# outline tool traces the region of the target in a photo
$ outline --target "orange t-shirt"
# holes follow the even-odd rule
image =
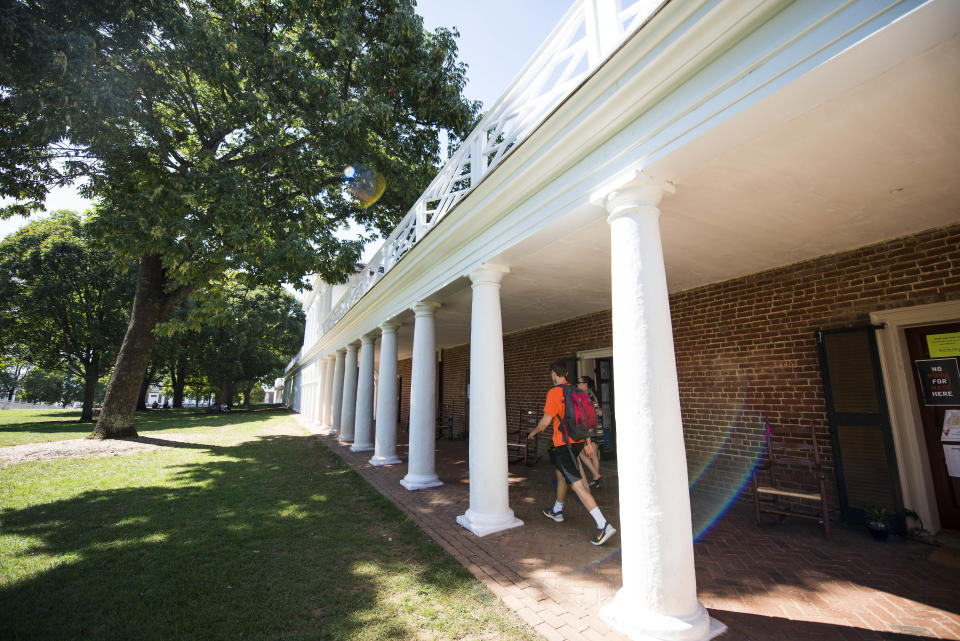
[[[559,427],[560,421],[565,416],[565,406],[562,387],[558,386],[554,386],[547,393],[544,409],[544,413],[553,417],[553,436],[552,441],[554,446],[557,447],[567,444]],[[583,442],[581,441],[572,441],[575,442]]]

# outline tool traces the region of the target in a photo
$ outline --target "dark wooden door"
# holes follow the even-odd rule
[[[947,352],[931,354],[928,337],[954,333],[960,333],[960,323],[913,328],[905,330],[912,370],[912,377],[917,398],[931,471],[933,478],[941,524],[945,528],[960,530],[960,478],[949,476],[941,440],[941,431],[947,409],[960,410],[960,405],[929,405],[925,403],[920,376],[915,365],[917,361],[940,357],[957,358],[960,354],[951,354]]]
[[[602,422],[604,435],[601,452],[605,457],[613,457],[616,452],[616,432],[613,387],[613,357],[596,358],[594,377],[598,399],[602,412]]]
[[[826,404],[833,448],[833,459],[840,505],[844,520],[851,522],[863,522],[865,509],[872,507],[885,508],[897,515],[893,526],[902,528],[903,504],[890,423],[873,326],[818,331],[817,335]]]

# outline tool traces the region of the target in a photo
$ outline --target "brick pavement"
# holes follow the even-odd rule
[[[870,539],[866,532],[838,524],[826,542],[817,523],[793,518],[772,527],[757,527],[750,507],[735,505],[694,545],[699,598],[713,617],[729,626],[722,641],[899,641],[934,638],[960,640],[960,581],[955,580],[956,570],[927,560],[935,548],[896,537],[881,543]],[[458,525],[454,519],[469,507],[466,441],[437,441],[437,472],[445,485],[411,493],[398,484],[406,473],[406,450],[398,446],[402,464],[380,468],[369,465],[370,452],[354,453],[331,437],[316,436],[384,495],[390,498],[521,618],[546,639],[574,641],[624,640],[596,617],[600,607],[611,600],[620,584],[619,533],[603,547],[591,546],[587,540],[596,527],[588,513],[574,502],[566,504],[564,523],[556,523],[540,515],[540,509],[553,503],[552,466],[545,458],[533,467],[510,465],[510,506],[525,525],[480,539]],[[594,493],[603,512],[616,525],[618,521],[618,499],[615,481]],[[707,501],[694,501],[694,518],[715,508]],[[604,475],[615,475],[615,464],[604,462]]]

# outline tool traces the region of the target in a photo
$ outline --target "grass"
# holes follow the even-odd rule
[[[168,415],[157,429],[178,430],[189,424],[190,442],[134,455],[34,461],[0,468],[0,639],[30,639],[530,639],[537,638],[478,582],[406,517],[282,411],[193,417]],[[32,427],[45,437],[44,422]],[[138,430],[148,429],[138,418]]]
[[[80,422],[80,409],[64,410],[0,410],[0,447],[29,443],[84,438],[93,431],[94,422]],[[210,427],[223,424],[228,417],[205,413],[203,409],[190,408],[186,409],[151,410],[136,413],[136,427],[139,433],[188,430],[199,427]],[[249,413],[263,411],[258,408],[251,410],[238,410],[229,414],[231,422],[242,422],[248,420],[258,420],[256,416],[251,417]]]

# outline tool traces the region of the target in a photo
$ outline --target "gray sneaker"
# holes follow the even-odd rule
[[[557,522],[563,522],[564,520],[562,511],[558,512],[554,512],[551,508],[546,508],[542,510],[543,515]]]
[[[599,546],[606,542],[616,531],[608,521],[603,527],[598,529],[596,533],[590,540],[591,544]]]

